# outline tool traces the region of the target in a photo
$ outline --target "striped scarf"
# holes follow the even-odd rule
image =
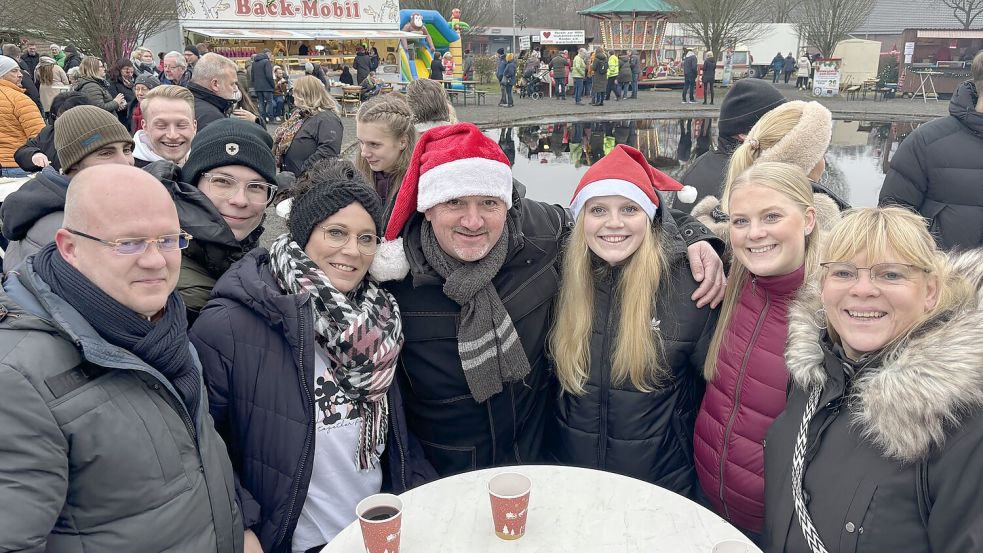
[[[532,370],[512,321],[491,281],[503,266],[507,253],[510,230],[507,225],[499,240],[484,258],[470,263],[463,263],[452,258],[440,248],[430,223],[425,221],[421,229],[422,249],[427,262],[445,281],[443,290],[447,297],[461,306],[458,328],[458,351],[466,380],[475,401],[479,403],[502,391],[504,382],[522,380]]]
[[[270,249],[271,266],[273,274],[284,291],[295,294],[307,291],[313,299],[315,341],[327,355],[328,369],[341,391],[354,405],[363,421],[356,456],[357,465],[361,471],[376,466],[380,453],[384,450],[388,423],[388,407],[387,392],[394,379],[396,361],[403,343],[399,310],[395,299],[367,276],[359,286],[347,295],[338,291],[325,274],[288,235],[284,234],[275,240]]]

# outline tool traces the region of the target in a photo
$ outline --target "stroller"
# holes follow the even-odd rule
[[[520,90],[520,98],[528,97],[534,99],[539,99],[543,97],[544,93],[544,89],[543,85],[550,86],[549,70],[546,66],[542,66],[528,76],[523,75],[523,80],[519,83],[522,87]]]

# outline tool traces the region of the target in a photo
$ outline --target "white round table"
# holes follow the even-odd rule
[[[404,505],[400,553],[588,552],[593,553],[637,552],[652,553],[710,553],[716,543],[725,540],[739,540],[749,544],[748,551],[759,552],[743,534],[718,516],[686,498],[645,482],[616,474],[587,469],[546,465],[529,465],[487,469],[444,478],[399,495]],[[487,483],[493,475],[508,471],[521,472],[533,481],[525,536],[515,541],[500,540],[493,532]],[[357,520],[341,532],[321,553],[365,553]]]

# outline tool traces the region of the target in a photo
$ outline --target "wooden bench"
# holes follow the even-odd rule
[[[461,98],[465,107],[467,104],[467,96],[466,92],[462,90],[458,90],[446,89],[445,91],[448,97],[452,103],[455,103],[456,98]]]
[[[481,105],[482,101],[485,100],[485,96],[488,92],[475,89],[465,91],[465,99],[469,95],[473,95],[476,105]]]

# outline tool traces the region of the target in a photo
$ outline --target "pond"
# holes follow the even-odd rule
[[[617,144],[624,144],[640,149],[653,166],[678,179],[699,155],[716,146],[716,120],[709,118],[684,118],[680,119],[629,119],[614,121],[559,123],[486,129],[485,134],[497,141],[513,162],[514,177],[527,186],[527,196],[540,201],[568,205],[578,182],[589,166]],[[827,168],[821,182],[855,206],[875,206],[890,160],[898,145],[918,124],[905,122],[872,122],[853,120],[838,120],[834,122],[831,145],[826,155]]]

